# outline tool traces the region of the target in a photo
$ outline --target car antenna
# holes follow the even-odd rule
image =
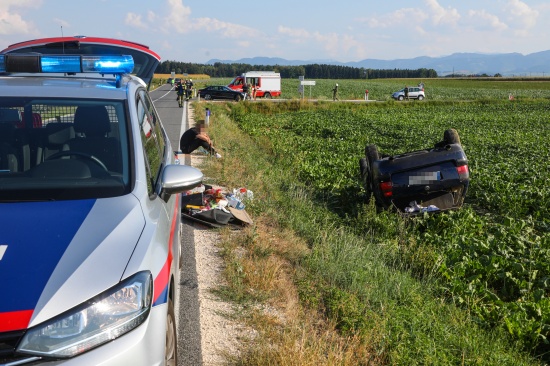
[[[62,38],[64,38],[63,32],[63,28],[62,25],[60,25]],[[64,42],[62,42],[63,55],[65,53],[64,50]]]

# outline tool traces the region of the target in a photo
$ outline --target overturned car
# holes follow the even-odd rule
[[[431,148],[390,156],[380,154],[376,145],[367,144],[365,148],[365,156],[359,160],[361,180],[365,190],[367,203],[374,197],[376,205],[379,209],[389,209],[394,208],[404,213],[436,212],[460,208],[463,204],[468,188],[470,179],[467,158],[462,147],[458,133],[455,129],[449,129],[444,132],[443,140],[437,143]]]

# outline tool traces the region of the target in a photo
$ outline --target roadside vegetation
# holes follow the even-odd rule
[[[235,365],[533,365],[549,363],[550,307],[549,293],[550,207],[549,124],[550,83],[461,80],[430,81],[426,92],[434,101],[411,102],[353,103],[294,99],[286,102],[194,103],[197,120],[207,106],[211,111],[211,132],[225,159],[211,159],[203,170],[215,183],[230,187],[246,186],[255,193],[246,208],[256,223],[240,231],[222,230],[227,286],[221,286],[216,293],[234,302],[237,318],[257,330],[257,337],[244,345],[240,357],[229,360]],[[469,161],[472,183],[463,209],[455,212],[411,218],[392,212],[378,213],[372,202],[365,205],[357,165],[367,143],[377,144],[382,152],[391,154],[425,148],[440,140],[445,129],[457,128]],[[411,80],[387,80],[376,87],[391,90]],[[339,82],[342,90],[359,85],[360,81]]]

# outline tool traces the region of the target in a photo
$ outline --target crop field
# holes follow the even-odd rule
[[[358,236],[371,238],[369,244],[388,248],[387,263],[406,262],[406,268],[419,279],[429,276],[437,277],[442,298],[468,311],[482,327],[506,331],[528,354],[548,361],[550,346],[550,182],[550,83],[533,81],[510,82],[506,81],[491,82],[464,80],[425,80],[427,100],[421,102],[347,103],[290,101],[286,103],[247,103],[231,104],[231,116],[245,132],[261,142],[265,149],[295,174],[335,216],[336,223],[351,230]],[[374,204],[364,204],[364,193],[360,182],[358,161],[363,156],[365,144],[376,144],[383,154],[395,154],[430,147],[442,139],[443,131],[452,127],[458,131],[469,162],[471,183],[464,207],[454,212],[410,218],[387,212],[377,214]],[[360,88],[368,88],[376,99],[387,100],[390,92],[411,81],[389,80],[385,81],[338,81],[341,87],[340,99],[361,99]],[[311,98],[329,99],[333,81],[318,81]],[[286,80],[283,95],[292,93],[298,82]],[[510,93],[515,96],[514,100],[507,100]],[[361,288],[355,290],[361,299]]]

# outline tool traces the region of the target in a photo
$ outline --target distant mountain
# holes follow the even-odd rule
[[[209,60],[206,64],[223,63],[240,63],[252,65],[287,66],[294,66],[314,64],[323,64],[338,65],[362,68],[381,69],[417,69],[422,68],[433,69],[442,76],[454,73],[461,74],[482,74],[493,75],[499,73],[506,76],[515,75],[535,76],[540,75],[550,75],[550,50],[525,55],[518,53],[494,54],[464,53],[455,53],[449,56],[437,57],[429,57],[425,56],[408,59],[385,60],[375,59],[366,59],[361,61],[344,63],[331,60],[288,60],[280,58],[261,57],[245,58],[238,60]]]

